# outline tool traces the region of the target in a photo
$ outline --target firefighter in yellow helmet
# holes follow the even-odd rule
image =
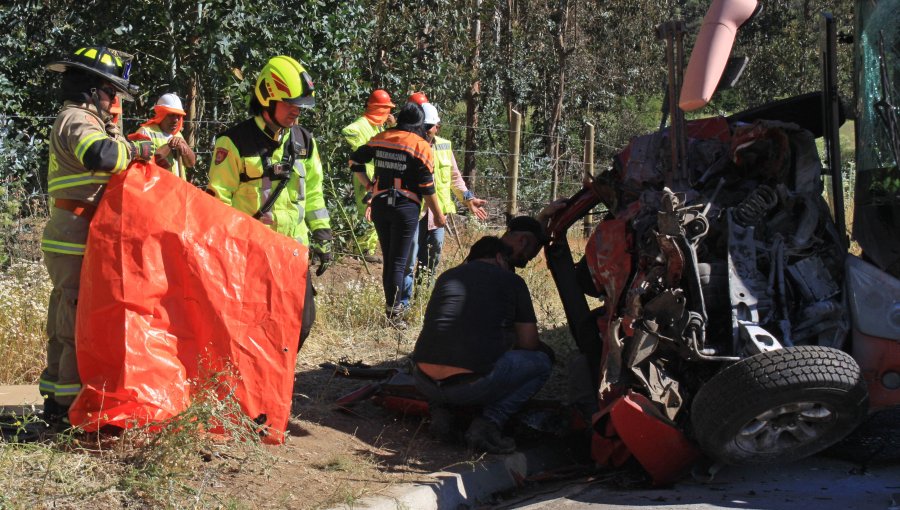
[[[389,93],[382,89],[376,89],[369,96],[364,114],[353,122],[342,129],[343,136],[353,152],[364,145],[374,136],[384,130],[386,125],[392,125],[394,120],[390,110],[396,106],[392,101]],[[365,212],[368,206],[367,190],[362,186],[356,178],[351,177],[357,209],[357,218],[360,226],[356,241],[364,259],[369,262],[381,262],[381,259],[375,256],[375,250],[378,244],[377,234],[372,223],[365,218]],[[370,162],[366,166],[366,173],[369,180],[374,180],[374,164]]]
[[[47,65],[48,70],[63,73],[59,92],[63,105],[50,131],[49,140],[48,189],[51,199],[50,218],[44,230],[42,241],[44,260],[53,286],[48,306],[47,329],[47,366],[40,376],[39,389],[45,399],[44,420],[54,428],[66,427],[68,423],[68,410],[81,388],[75,350],[75,321],[82,263],[90,222],[111,175],[125,169],[133,159],[148,160],[152,154],[152,144],[143,141],[131,142],[122,136],[113,118],[121,111],[120,98],[131,101],[137,88],[130,83],[131,55],[104,47],[82,47],[63,59]]]
[[[323,193],[323,171],[316,142],[311,132],[296,124],[301,108],[312,108],[315,103],[313,82],[303,66],[293,58],[286,56],[275,56],[264,66],[257,80],[249,107],[252,117],[223,132],[216,140],[209,176],[209,191],[225,203],[256,218],[274,230],[310,247],[310,258],[320,260],[316,275],[320,275],[333,260],[331,224]],[[301,335],[301,345],[308,335],[315,318],[312,278],[308,276]]]
[[[128,138],[148,139],[152,142],[155,152],[154,162],[183,179],[187,179],[186,170],[193,167],[196,162],[196,156],[187,142],[181,134],[185,114],[181,100],[175,93],[167,93],[160,96],[154,107],[154,117],[142,124],[136,133]]]

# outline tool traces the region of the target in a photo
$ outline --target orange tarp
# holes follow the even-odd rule
[[[277,233],[153,164],[134,163],[127,171],[112,177],[92,221],[82,269],[76,328],[76,348],[83,389],[69,412],[72,423],[91,431],[105,425],[128,427],[163,421],[179,414],[190,404],[194,390],[213,374],[220,379],[222,392],[232,392],[247,416],[266,426],[266,442],[281,443],[289,416],[307,270],[307,249],[296,241]]]

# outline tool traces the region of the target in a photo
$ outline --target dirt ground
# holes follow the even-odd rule
[[[427,480],[430,473],[455,467],[472,467],[485,457],[466,450],[464,445],[447,445],[434,440],[427,434],[427,423],[422,417],[397,415],[369,401],[341,410],[334,403],[338,398],[375,381],[336,377],[333,370],[320,368],[319,364],[325,362],[361,362],[378,368],[399,367],[403,358],[413,347],[419,329],[415,326],[404,332],[374,326],[369,333],[382,338],[355,339],[348,342],[318,336],[315,328],[298,358],[293,405],[288,439],[283,446],[265,447],[272,457],[263,469],[245,469],[224,475],[212,488],[220,500],[239,501],[253,508],[325,508],[340,504],[352,504],[362,497],[384,493],[397,484]],[[381,265],[369,264],[369,273],[360,261],[347,257],[314,282],[320,290],[316,303],[325,303],[338,287],[357,281],[366,281],[380,278]],[[560,392],[565,382],[560,369],[541,396],[551,399]],[[565,328],[544,332],[544,338],[566,337]],[[570,347],[560,345],[556,349],[564,358]]]
[[[284,445],[265,447],[273,457],[265,473],[244,470],[225,476],[215,490],[226,499],[242,501],[252,508],[323,508],[343,503],[352,504],[363,496],[381,493],[397,484],[427,479],[427,474],[475,459],[461,447],[455,448],[430,440],[421,418],[396,416],[368,401],[354,406],[351,412],[338,410],[332,403],[340,396],[368,383],[364,381],[332,377],[333,372],[305,362],[298,369],[293,408],[294,419],[289,424],[289,437]]]

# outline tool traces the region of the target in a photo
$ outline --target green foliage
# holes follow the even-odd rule
[[[507,110],[510,104],[526,115],[528,134],[523,142],[522,197],[530,212],[548,199],[550,168],[558,163],[562,181],[578,186],[584,121],[596,124],[598,168],[602,168],[631,135],[656,128],[665,74],[664,44],[656,38],[655,27],[667,19],[682,18],[687,22],[686,57],[709,1],[703,0],[612,0],[608,2],[471,0],[464,2],[441,0],[416,3],[381,0],[338,0],[249,2],[245,0],[106,0],[29,0],[0,7],[0,159],[5,175],[21,181],[27,194],[45,193],[46,133],[59,106],[53,94],[59,77],[43,69],[46,63],[84,45],[103,44],[133,53],[137,57],[132,77],[142,90],[133,105],[126,105],[126,133],[136,128],[161,93],[175,91],[183,97],[191,115],[185,130],[199,157],[191,179],[203,185],[216,132],[246,117],[246,105],[258,71],[269,57],[284,53],[303,61],[316,82],[317,107],[303,113],[300,121],[316,133],[324,163],[330,164],[335,184],[331,197],[348,199],[346,160],[349,152],[339,130],[361,114],[367,94],[375,87],[386,88],[400,104],[412,90],[425,90],[441,111],[444,133],[462,151],[465,134],[465,101],[470,85],[479,81],[478,108],[480,127],[475,133],[478,195],[503,199],[506,190]],[[751,55],[751,62],[736,90],[717,95],[711,109],[726,113],[818,87],[817,43],[819,11],[834,11],[840,30],[850,31],[851,6],[838,0],[768,1],[761,16],[740,30],[735,53]],[[849,93],[849,51],[841,47],[842,92]],[[480,45],[476,48],[472,34],[475,21],[480,21]]]

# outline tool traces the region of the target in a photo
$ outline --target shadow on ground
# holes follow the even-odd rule
[[[368,450],[381,470],[428,473],[460,466],[474,466],[475,462],[488,458],[468,450],[464,444],[445,444],[429,437],[427,419],[412,412],[404,414],[386,409],[368,399],[347,407],[339,406],[334,402],[341,397],[369,385],[377,385],[386,379],[380,378],[370,380],[341,377],[334,369],[305,365],[295,374],[295,389],[292,412],[297,419],[291,421],[289,430],[292,436],[301,437],[310,433],[303,426],[310,423],[336,430],[355,437],[365,445],[361,450]],[[546,401],[533,404],[527,415],[513,418],[507,432],[515,436],[520,451],[555,436],[559,439],[570,432],[565,410],[559,410],[558,400],[564,397],[564,373],[565,360],[559,360],[547,389],[538,396]],[[375,365],[371,369],[403,369],[404,358]],[[355,454],[366,454],[360,450]]]
[[[462,445],[456,446],[441,443],[430,438],[427,433],[427,421],[420,416],[398,414],[378,406],[370,399],[348,406],[338,406],[335,402],[338,398],[366,386],[381,383],[382,379],[353,379],[336,375],[334,370],[309,365],[304,367],[295,374],[295,389],[292,410],[293,419],[289,427],[290,434],[295,437],[309,435],[309,423],[335,430],[354,437],[358,441],[354,450],[346,453],[368,456],[385,472],[428,473],[447,469],[455,465],[470,463],[478,459]],[[371,367],[377,369],[400,368],[400,363],[392,361]]]

